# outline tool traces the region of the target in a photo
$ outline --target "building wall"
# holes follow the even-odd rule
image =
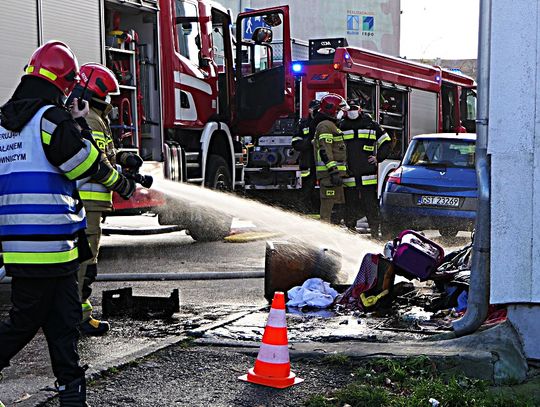
[[[319,38],[346,37],[350,46],[361,47],[395,56],[399,56],[400,32],[400,0],[349,0],[329,1],[297,0],[286,2],[279,0],[218,0],[226,7],[231,9],[234,16],[247,8],[262,8],[281,5],[285,3],[289,4],[291,15],[291,33],[293,38],[304,40]]]

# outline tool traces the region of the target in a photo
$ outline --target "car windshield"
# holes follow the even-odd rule
[[[403,165],[430,166],[460,167],[467,168],[474,168],[475,164],[475,142],[467,140],[434,139],[425,138],[427,139],[414,139],[409,146],[403,161]]]

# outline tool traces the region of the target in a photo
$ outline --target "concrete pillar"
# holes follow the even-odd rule
[[[540,330],[538,322],[540,315],[540,215],[540,133],[540,86],[539,1],[521,0],[506,2],[492,0],[489,132],[488,154],[491,158],[492,169],[491,222],[491,304],[508,304],[509,319],[521,336],[527,358],[540,359]]]

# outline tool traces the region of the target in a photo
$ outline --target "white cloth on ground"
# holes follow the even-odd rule
[[[313,306],[311,307],[325,308],[331,305],[338,294],[337,291],[330,287],[329,283],[319,278],[312,278],[305,281],[302,286],[297,286],[290,289],[287,293],[289,300],[287,306],[296,307]]]

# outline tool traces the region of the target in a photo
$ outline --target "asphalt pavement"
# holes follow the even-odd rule
[[[129,371],[113,386],[107,378],[90,387],[90,399],[94,405],[138,405],[156,401],[157,405],[250,405],[250,385],[228,385],[220,392],[204,389],[204,393],[213,393],[213,399],[202,397],[194,404],[185,402],[195,395],[201,393],[201,383],[210,375],[229,381],[231,376],[228,370],[232,369],[234,375],[243,373],[254,360],[220,347],[231,341],[241,341],[241,348],[247,347],[256,353],[267,315],[267,303],[263,296],[263,279],[219,280],[219,272],[264,271],[265,240],[240,243],[215,242],[197,243],[182,230],[164,234],[128,236],[124,235],[104,236],[100,257],[99,273],[165,272],[170,273],[211,272],[216,274],[216,279],[183,281],[124,282],[96,282],[92,302],[99,317],[102,291],[132,286],[135,295],[168,296],[174,288],[179,288],[181,309],[169,320],[111,319],[112,331],[102,338],[81,338],[80,347],[82,362],[90,364],[89,376],[96,376],[123,366],[138,366],[140,359],[161,349],[167,365],[166,372],[156,368],[148,369],[162,376],[176,378],[162,386],[171,386],[170,397],[165,404],[157,397],[144,398],[145,391],[138,395],[124,381],[130,382]],[[4,370],[5,378],[0,383],[0,399],[8,406],[36,406],[55,394],[50,389],[54,381],[43,336],[39,334],[14,360],[11,367]],[[291,343],[328,343],[346,339],[374,342],[418,338],[414,334],[409,336],[380,329],[380,320],[331,314],[325,315],[288,315]],[[145,216],[125,218],[109,218],[105,228],[122,228],[129,224],[144,228],[157,228],[156,219]],[[179,341],[203,335],[216,350],[192,351],[176,345]],[[9,284],[0,284],[0,312],[5,316],[9,306]],[[464,234],[451,242],[451,247],[458,247],[467,243],[469,236]],[[223,369],[206,368],[208,361],[222,359]],[[129,390],[124,392],[125,401],[114,399],[115,387]],[[175,359],[170,371],[185,372],[184,376],[170,375],[168,359]],[[290,405],[288,401],[267,403],[263,401],[261,405]],[[315,379],[313,386],[323,388],[326,378],[318,383]],[[181,390],[174,390],[175,383],[187,383]],[[147,381],[155,387],[156,377],[148,377]],[[249,229],[249,224],[240,224],[239,229]],[[320,369],[311,367],[308,362],[307,371]],[[294,388],[290,400],[296,400]],[[133,378],[144,373],[135,371]],[[235,399],[239,404],[226,404]],[[302,388],[311,388],[311,383]]]

